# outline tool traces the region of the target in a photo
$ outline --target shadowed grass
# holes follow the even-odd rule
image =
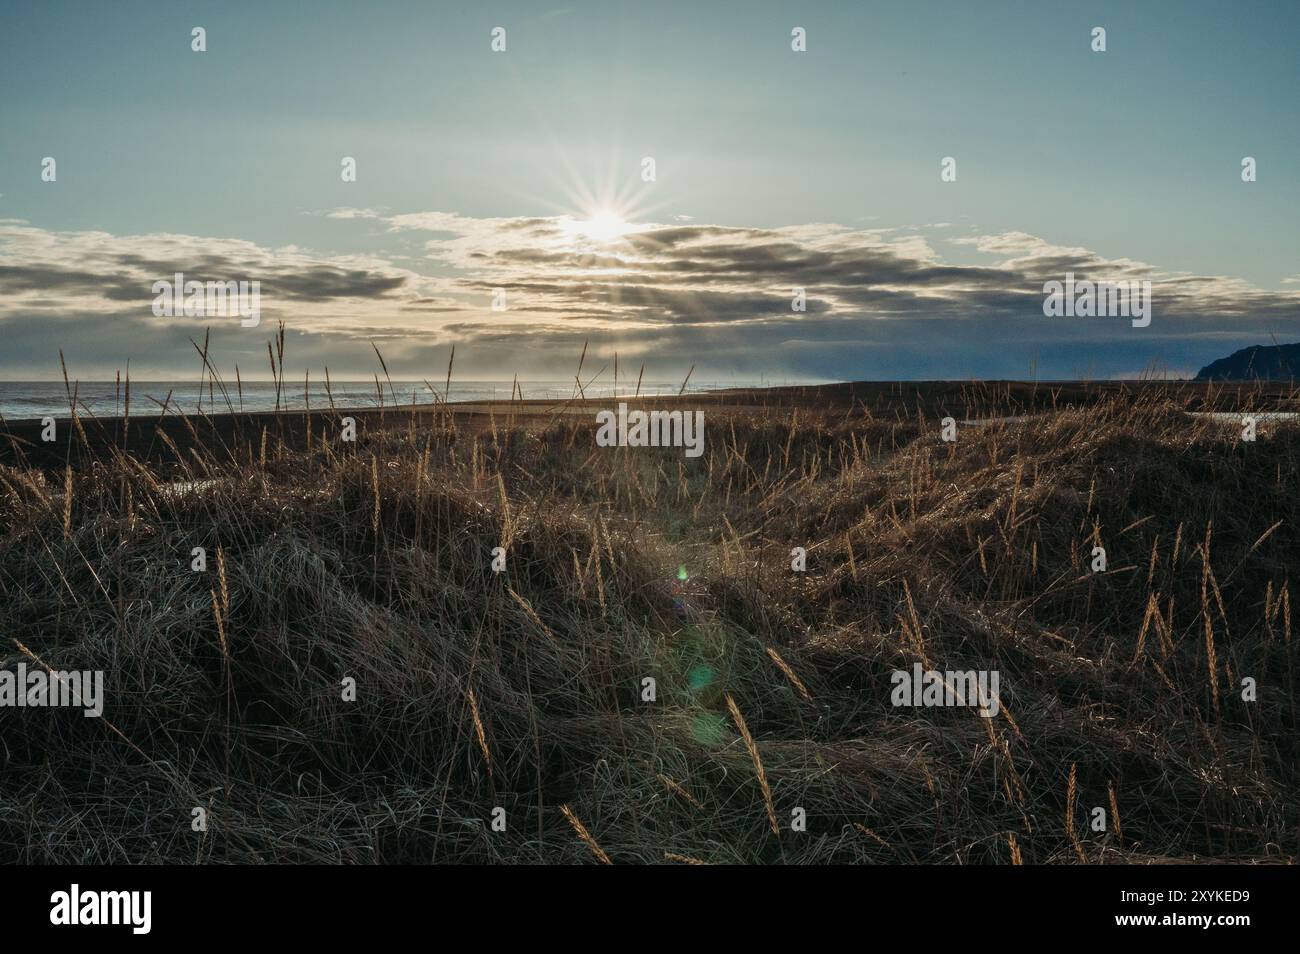
[[[116,447],[84,448],[68,470],[0,469],[0,635],[8,669],[24,657],[17,640],[54,668],[106,671],[104,720],[72,710],[0,709],[0,845],[8,859],[29,862],[1020,862],[1294,859],[1300,805],[1289,575],[1300,553],[1300,428],[1261,421],[1259,441],[1243,444],[1237,426],[1186,414],[1191,398],[1123,394],[1002,424],[964,425],[947,445],[933,417],[874,416],[863,407],[709,409],[706,454],[692,461],[673,450],[595,448],[591,416],[473,426],[388,413],[342,444],[336,415],[317,415],[311,448],[280,433],[183,450],[147,465]],[[999,670],[1002,712],[989,721],[964,708],[894,708],[889,674],[918,662],[941,669]],[[792,548],[806,548],[807,572],[791,572]],[[1093,546],[1106,548],[1108,570],[1092,572]],[[206,571],[191,570],[192,548],[206,548]],[[492,572],[493,547],[505,548],[506,571]],[[807,831],[790,830],[793,809],[805,809]],[[207,831],[192,830],[193,808],[207,811]],[[1257,702],[1242,701],[1245,677],[1257,682]],[[1094,807],[1106,809],[1106,831],[1091,829]],[[989,395],[983,412],[1016,412]]]

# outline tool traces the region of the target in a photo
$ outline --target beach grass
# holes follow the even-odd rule
[[[0,650],[6,664],[106,672],[103,717],[42,708],[0,709],[0,857],[19,862],[1092,863],[1295,860],[1300,817],[1291,574],[1300,563],[1300,426],[1266,419],[1250,443],[1235,423],[1190,415],[1204,391],[1118,391],[1011,420],[957,425],[957,440],[944,443],[938,418],[916,407],[886,413],[849,400],[765,402],[760,394],[706,402],[706,450],[695,460],[672,448],[597,448],[590,412],[526,414],[512,401],[469,416],[452,407],[367,414],[344,442],[338,410],[216,434],[192,425],[183,446],[144,418],[129,424],[154,452],[145,456],[69,423],[64,467],[12,459],[0,469]],[[1000,712],[989,719],[968,708],[892,706],[891,674],[915,665],[1000,673]],[[981,416],[1020,415],[989,388]],[[1095,546],[1106,549],[1106,571],[1093,570]]]

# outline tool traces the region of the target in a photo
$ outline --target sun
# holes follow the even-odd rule
[[[629,223],[616,211],[610,208],[601,208],[594,211],[585,219],[572,221],[570,228],[573,233],[594,242],[603,243],[611,242],[633,230],[634,226]]]

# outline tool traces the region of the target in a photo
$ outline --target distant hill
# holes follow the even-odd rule
[[[1218,359],[1200,370],[1196,376],[1197,381],[1283,380],[1300,379],[1300,342],[1277,346],[1254,346],[1242,349],[1225,358]]]

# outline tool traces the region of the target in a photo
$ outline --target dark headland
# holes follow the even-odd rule
[[[1217,381],[1253,381],[1290,382],[1300,378],[1300,342],[1285,345],[1267,346],[1253,346],[1239,350],[1227,357],[1216,360],[1200,370],[1194,380],[1202,382]]]

